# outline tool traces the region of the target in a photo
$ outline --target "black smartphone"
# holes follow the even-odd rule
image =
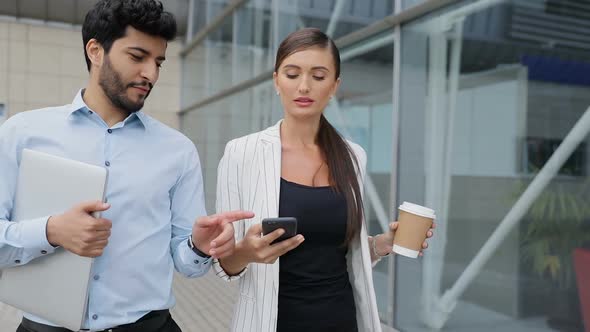
[[[279,242],[292,237],[297,234],[297,219],[293,217],[279,217],[277,218],[266,218],[262,220],[262,227],[263,235],[267,235],[277,229],[282,228],[286,231],[280,236],[280,237],[271,243],[272,244]]]

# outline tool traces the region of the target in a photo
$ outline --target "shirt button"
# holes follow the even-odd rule
[[[110,166],[110,162],[108,161],[106,161],[105,164],[108,168]]]
[[[17,259],[18,260],[13,261],[17,264],[20,264],[21,262],[21,261]]]
[[[196,264],[199,264],[199,261],[198,260],[194,260],[195,265]]]
[[[92,278],[96,281],[98,281],[100,278],[100,276],[98,275],[96,275]]]
[[[97,320],[98,319],[98,315],[94,314],[92,317],[93,320]]]
[[[112,129],[108,129],[107,132],[110,134],[113,132]]]
[[[41,254],[47,254],[47,251],[45,250],[41,250]]]
[[[87,112],[90,114],[94,113],[90,110]]]

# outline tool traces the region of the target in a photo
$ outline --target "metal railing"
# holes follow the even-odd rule
[[[394,14],[363,28],[335,40],[338,47],[345,51],[346,48],[401,25],[416,19],[433,11],[461,0],[428,0],[398,14]],[[252,78],[236,84],[232,86],[184,107],[177,112],[181,115],[193,111],[220,100],[255,86],[272,78],[273,69],[269,69]],[[213,21],[198,32],[190,44],[181,51],[181,57],[185,57],[195,48],[204,41],[207,34],[213,31],[220,26],[224,19],[233,13],[240,6],[244,5],[247,0],[233,1],[232,6],[225,9]]]

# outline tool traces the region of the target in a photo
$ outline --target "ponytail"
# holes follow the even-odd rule
[[[335,187],[336,191],[345,197],[347,205],[347,228],[345,241],[344,245],[349,245],[354,238],[360,231],[364,215],[361,191],[357,173],[360,170],[357,158],[350,146],[332,125],[328,121],[322,113],[317,139],[318,144],[324,155],[328,167],[330,171],[330,184]]]

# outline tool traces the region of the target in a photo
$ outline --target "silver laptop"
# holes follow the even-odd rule
[[[76,331],[80,329],[86,313],[87,303],[87,292],[93,259],[79,256],[59,248],[52,254],[35,259],[25,265],[4,269],[0,277],[0,301],[43,319],[51,323]],[[105,168],[87,164],[31,150],[23,150],[18,179],[14,210],[12,214],[12,221],[28,220],[45,216],[63,213],[80,202],[92,200],[104,200],[107,172]]]

